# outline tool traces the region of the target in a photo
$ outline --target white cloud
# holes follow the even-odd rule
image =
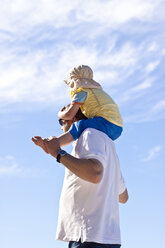
[[[147,104],[144,103],[144,101],[143,101],[143,105],[139,105],[138,102],[133,105],[137,105],[133,107],[135,108],[134,109],[132,114],[130,114],[130,113],[125,116],[124,115],[124,119],[125,123],[142,123],[147,122],[158,121],[165,118],[165,102],[164,100],[160,100],[156,103],[150,102]],[[145,104],[145,108],[144,110],[144,106]],[[137,111],[136,109],[137,107]]]
[[[26,177],[39,177],[43,175],[43,174],[46,175],[47,171],[43,169],[42,170],[34,169],[30,167],[26,167],[22,165],[19,165],[17,161],[16,162],[16,158],[10,155],[7,155],[3,157],[0,157],[0,176],[9,176]]]
[[[56,0],[40,0],[36,1],[30,0],[29,1],[23,0],[14,0],[12,1],[8,0],[4,1],[0,1],[1,6],[0,11],[0,29],[12,32],[19,31],[23,32],[28,31],[37,25],[42,25],[40,24],[46,23],[53,26],[57,28],[67,26],[74,26],[77,24],[87,22],[93,22],[103,24],[106,26],[113,26],[120,25],[132,19],[137,19],[141,21],[152,20],[153,14],[154,16],[154,11],[161,1],[144,0],[113,0],[109,1],[93,0],[89,1],[85,0],[84,1],[76,0],[71,1],[63,0],[60,1]]]
[[[126,42],[116,51],[113,44],[111,49],[102,53],[94,46],[93,47],[67,43],[58,44],[58,46],[52,46],[50,50],[47,48],[34,50],[27,52],[25,49],[25,53],[19,53],[19,50],[11,49],[6,53],[2,53],[0,64],[1,81],[0,86],[0,110],[4,112],[5,107],[12,103],[29,104],[35,109],[35,103],[45,107],[50,105],[59,103],[63,104],[64,98],[67,103],[70,99],[69,94],[69,90],[63,82],[67,77],[69,69],[76,64],[87,64],[91,66],[94,72],[94,79],[103,84],[103,87],[111,87],[111,91],[116,88],[116,95],[120,90],[117,85],[124,85],[125,88],[118,100],[119,105],[136,99],[147,93],[147,90],[153,86],[153,79],[151,78],[146,79],[141,83],[137,84],[138,75],[134,83],[132,80],[132,87],[126,85],[128,78],[135,70],[141,66],[141,54],[144,54],[145,46],[136,47],[136,43]]]
[[[149,161],[153,159],[157,156],[158,156],[158,155],[163,148],[162,146],[157,146],[153,147],[153,148],[149,150],[148,155],[141,161]]]
[[[87,64],[94,68],[94,78],[102,83],[106,84],[107,81],[109,85],[116,87],[117,84],[124,83],[124,79],[133,71],[135,66],[139,59],[138,54],[138,50],[134,44],[128,43],[124,44],[118,51],[111,51],[108,55],[106,51],[100,54],[95,47],[81,46],[72,44],[59,44],[55,51],[53,46],[50,51],[47,49],[35,50],[22,55],[17,52],[15,54],[13,50],[9,51],[6,55],[2,53],[0,65],[1,82],[0,85],[0,107],[4,109],[4,106],[15,102],[22,103],[40,103],[46,105],[61,101],[65,98],[69,100],[68,89],[62,81],[67,78],[69,69],[76,64]],[[128,90],[124,95],[124,98],[129,98],[133,94],[151,86],[151,82],[144,82],[144,83]],[[56,54],[59,53],[61,54],[57,59]]]
[[[131,104],[135,110],[137,98],[143,103],[142,97],[148,97],[148,93],[150,88],[154,89],[155,85],[152,78],[148,78],[148,73],[152,72],[161,61],[159,57],[161,46],[155,36],[149,39],[144,36],[138,36],[141,40],[135,40],[123,24],[129,23],[130,30],[135,30],[137,20],[141,27],[143,22],[150,22],[149,31],[154,20],[155,10],[158,12],[161,1],[123,0],[101,1],[97,0],[85,1],[75,1],[69,2],[65,0],[60,1],[50,0],[32,1],[18,0],[8,1],[2,1],[0,12],[0,25],[3,30],[0,34],[1,41],[0,46],[1,57],[0,58],[0,72],[1,76],[0,85],[0,111],[5,111],[5,108],[11,106],[15,103],[23,108],[28,105],[30,109],[37,107],[46,107],[55,104],[63,104],[69,101],[69,90],[63,83],[63,79],[66,79],[69,69],[76,64],[89,64],[92,68],[94,72],[94,79],[102,84],[107,89],[117,97],[117,104]],[[152,119],[146,116],[143,109],[140,114],[145,118]],[[130,120],[134,120],[135,115],[131,115]],[[158,93],[155,100],[159,99]],[[133,111],[138,115],[137,110]],[[156,113],[156,108],[152,112]],[[139,105],[139,109],[143,105]]]
[[[124,67],[128,68],[132,66],[134,66],[137,61],[138,55],[138,50],[136,46],[135,48],[135,45],[129,42],[126,42],[118,51],[109,53],[109,56],[106,55],[108,55],[107,53],[101,54],[99,59],[97,62],[98,66],[109,66],[110,68],[113,66],[117,67],[115,68],[121,67],[125,68]]]
[[[4,158],[0,158],[0,175],[10,175],[19,173],[20,171],[18,167],[18,165],[12,156],[7,156]]]
[[[141,91],[142,91],[151,87],[152,85],[152,79],[149,79],[144,82],[138,85],[131,89],[132,94],[134,91],[135,93]]]
[[[152,78],[148,78],[147,80],[135,86],[124,91],[124,92],[120,98],[119,99],[119,103],[120,105],[124,103],[126,103],[131,100],[133,100],[134,102],[135,98],[137,102],[137,98],[138,98],[145,94],[147,89],[151,88],[153,84],[153,80]]]
[[[86,1],[84,1],[83,10],[83,14],[85,15],[82,15],[82,10],[79,14],[79,18],[81,18],[85,21],[87,18],[91,21],[98,21],[105,24],[106,25],[110,25],[110,26],[127,22],[133,18],[136,19],[136,18],[141,20],[149,18],[152,14],[153,10],[155,6],[154,6],[153,2],[149,1],[133,0],[132,1],[126,0],[115,0],[111,1],[104,1],[106,2],[98,1],[88,1],[88,9],[86,6]],[[99,14],[98,16],[98,12],[99,10]]]
[[[20,167],[13,156],[8,155],[4,157],[2,157],[4,158],[0,157],[0,176],[6,175],[15,176],[31,176],[32,173],[30,168],[26,168]]]
[[[153,107],[151,111],[154,112],[156,112],[165,111],[165,100],[160,100],[162,101],[157,102]]]
[[[160,61],[155,61],[151,62],[147,65],[145,69],[147,73],[149,73],[155,70],[156,68],[160,63]]]
[[[69,2],[64,0],[59,1],[53,0],[41,0],[37,1],[29,0],[28,2],[25,0],[13,0],[12,2],[9,0],[2,3],[1,2],[0,17],[0,28],[4,30],[4,29],[8,31],[14,32],[19,30],[24,33],[25,31],[29,31],[34,27],[41,24],[46,23],[55,27],[58,27],[71,23],[71,21],[69,21],[68,15],[73,8],[77,5],[76,1],[72,1],[72,3]]]
[[[148,47],[148,51],[150,52],[154,52],[158,50],[159,48],[158,44],[154,41],[155,42],[151,42],[151,43]]]
[[[69,94],[68,92],[69,88],[64,84],[63,80],[67,78],[69,69],[76,64],[87,63],[93,66],[97,58],[97,54],[95,50],[91,51],[88,47],[77,47],[73,45],[67,45],[63,50],[60,57],[56,58],[57,49],[54,53],[51,51],[46,50],[36,51],[30,52],[23,55],[17,54],[12,55],[12,51],[5,56],[5,53],[2,57],[2,61],[0,64],[0,72],[1,76],[0,91],[0,108],[16,102],[21,103],[32,103],[37,102],[45,105],[44,106],[61,101],[65,98],[69,100]],[[60,50],[62,49],[62,45],[57,48]]]

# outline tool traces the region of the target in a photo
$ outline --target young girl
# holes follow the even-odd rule
[[[71,70],[69,74],[69,79],[65,82],[71,89],[71,103],[70,107],[59,112],[58,115],[60,119],[69,120],[73,118],[76,114],[79,108],[80,108],[82,112],[88,119],[84,119],[74,123],[68,133],[61,135],[59,138],[60,145],[62,146],[71,142],[74,140],[78,139],[82,132],[87,128],[94,128],[105,133],[113,140],[117,139],[121,135],[123,128],[123,122],[118,107],[112,99],[108,94],[104,92],[100,84],[93,80],[93,73],[92,69],[88,66],[83,65],[79,65]]]

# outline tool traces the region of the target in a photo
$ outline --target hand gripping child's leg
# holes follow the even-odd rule
[[[63,134],[57,138],[56,138],[53,136],[52,136],[46,140],[48,141],[52,141],[50,140],[54,139],[54,143],[56,139],[56,142],[59,147],[67,145],[74,141],[74,140],[71,134],[69,133],[71,132],[67,132]],[[33,138],[32,136],[32,141],[38,146],[40,146],[48,155],[49,153],[48,148],[46,146],[44,142],[44,139],[39,136],[34,136]]]

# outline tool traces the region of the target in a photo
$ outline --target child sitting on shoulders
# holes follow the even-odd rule
[[[57,138],[57,142],[59,143],[60,147],[68,144],[79,138],[82,132],[87,128],[94,128],[105,133],[110,139],[115,140],[121,135],[123,128],[123,122],[118,107],[110,96],[105,92],[103,90],[100,84],[93,80],[93,73],[92,69],[88,66],[84,65],[79,65],[71,70],[69,74],[69,79],[65,82],[71,89],[71,104],[67,107],[61,109],[58,114],[59,119],[64,120],[72,120],[75,116],[79,109],[81,109],[81,112],[88,118],[74,122],[68,132],[63,134]],[[40,140],[40,144],[37,144],[44,149],[44,144],[41,144],[43,140]]]
[[[112,140],[116,140],[121,134],[123,129],[123,122],[118,107],[110,96],[105,92],[103,90],[100,84],[93,80],[93,73],[92,69],[88,66],[84,65],[79,65],[71,70],[69,74],[69,79],[65,82],[71,89],[71,103],[70,107],[59,112],[58,115],[60,119],[69,120],[73,118],[76,114],[79,108],[80,108],[82,112],[88,119],[84,119],[74,123],[70,129],[67,134],[63,134],[63,135],[59,137],[60,146],[62,146],[71,142],[74,140],[78,139],[82,132],[87,128],[94,128],[107,134]]]

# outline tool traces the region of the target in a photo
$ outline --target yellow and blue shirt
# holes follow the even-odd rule
[[[79,88],[78,90],[74,91],[71,90],[71,99],[72,103],[79,103],[82,112],[87,118],[98,117],[102,117],[111,123],[112,123],[120,127],[123,127],[123,121],[117,105],[109,95],[101,89],[99,89]]]

